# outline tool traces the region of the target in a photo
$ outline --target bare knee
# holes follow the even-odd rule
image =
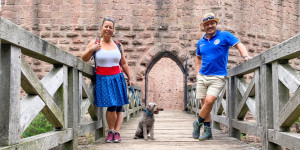
[[[206,107],[212,108],[214,103],[214,101],[205,101],[204,106],[205,104],[205,108]]]

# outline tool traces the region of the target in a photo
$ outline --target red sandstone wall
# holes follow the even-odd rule
[[[183,62],[187,54],[188,58],[189,84],[195,82],[194,60],[197,41],[204,35],[199,25],[203,15],[208,12],[213,12],[220,17],[220,24],[218,25],[221,30],[228,30],[233,33],[243,42],[250,52],[250,56],[255,56],[275,45],[299,33],[300,29],[300,4],[299,0],[262,0],[258,1],[254,0],[1,0],[1,16],[8,19],[50,42],[65,50],[78,56],[83,52],[87,43],[98,35],[103,17],[108,16],[116,18],[115,39],[120,40],[125,48],[126,57],[135,81],[139,85],[144,89],[144,74],[147,67],[152,60],[161,52],[166,51],[170,51]],[[175,80],[178,82],[175,89],[182,89],[182,76],[176,76],[176,79],[164,82],[156,79],[163,77],[168,80],[174,75],[168,71],[154,70],[161,67],[172,68],[167,59],[161,59],[154,67],[150,73],[151,79],[155,79],[148,89],[153,89],[153,96],[162,91],[167,91],[162,98],[156,96],[152,99],[164,99],[169,102],[166,106],[174,102],[169,96],[179,94],[174,90],[170,91],[168,85]],[[228,69],[243,61],[242,60],[237,50],[230,49]],[[51,66],[43,67],[46,64],[37,60],[33,60],[34,68],[40,77],[51,69]],[[299,60],[296,60],[291,64],[299,66]],[[156,88],[160,83],[166,83],[162,87]]]
[[[164,109],[167,110],[184,110],[184,75],[183,73],[174,61],[169,58],[162,58],[151,70],[148,77],[148,84],[149,82],[147,97],[147,102],[153,102],[157,103],[159,107]]]

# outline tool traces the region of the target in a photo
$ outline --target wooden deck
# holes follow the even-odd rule
[[[161,111],[160,114],[156,115],[155,129],[154,136],[156,140],[152,141],[145,141],[142,139],[133,139],[133,138],[137,125],[142,113],[128,122],[124,123],[120,132],[122,140],[122,143],[104,143],[104,138],[101,139],[90,145],[79,148],[85,150],[148,150],[156,149],[163,150],[184,150],[188,149],[192,150],[196,149],[219,150],[219,149],[226,150],[252,150],[257,149],[236,139],[228,136],[228,134],[221,132],[217,130],[213,130],[213,139],[206,141],[201,141],[192,138],[192,129],[193,131],[192,123],[195,118],[195,116],[187,113],[183,111]]]

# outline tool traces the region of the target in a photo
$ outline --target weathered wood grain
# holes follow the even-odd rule
[[[46,89],[42,84],[34,72],[30,67],[23,56],[22,57],[21,70],[24,77],[28,80],[30,84],[35,90],[44,102],[46,105],[42,110],[43,113],[50,123],[52,123],[54,127],[63,127],[63,114],[57,105],[56,105],[51,96]]]
[[[18,47],[11,45],[1,45],[0,54],[0,112],[0,146],[9,145],[19,143],[20,135],[21,134],[19,130],[20,122],[19,115],[20,117],[20,102],[21,68],[20,66],[21,62],[20,55],[21,57],[21,51]]]
[[[225,134],[218,130],[213,130],[213,140],[201,141],[197,139],[193,139],[192,134],[193,128],[192,123],[196,118],[192,115],[188,114],[183,111],[162,111],[157,115],[155,115],[155,120],[154,136],[155,140],[146,141],[142,139],[133,139],[136,128],[139,120],[142,114],[132,119],[128,122],[123,125],[120,131],[122,142],[117,144],[115,143],[104,143],[104,138],[100,139],[91,145],[83,146],[79,149],[86,150],[117,150],[121,149],[140,150],[146,149],[153,150],[157,149],[162,150],[176,150],[199,149],[220,149],[241,150],[239,149],[248,150],[252,150],[257,149],[249,145],[231,137]],[[201,133],[204,132],[202,128]]]

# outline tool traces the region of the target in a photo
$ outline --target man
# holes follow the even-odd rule
[[[210,114],[214,103],[217,97],[225,85],[227,73],[227,64],[229,51],[229,47],[234,47],[238,49],[242,57],[245,61],[249,60],[250,58],[246,49],[244,45],[232,34],[230,32],[217,30],[217,26],[220,20],[212,13],[204,14],[203,22],[200,24],[204,29],[206,33],[198,42],[197,47],[195,62],[195,66],[197,77],[197,86],[196,99],[201,99],[202,103],[202,108],[200,111],[198,119],[194,121],[193,126],[194,127],[193,134],[193,138],[201,140],[206,140],[212,138],[212,134],[210,124],[211,119]],[[200,137],[200,129],[204,124],[204,133]],[[199,62],[202,57],[202,64]]]

